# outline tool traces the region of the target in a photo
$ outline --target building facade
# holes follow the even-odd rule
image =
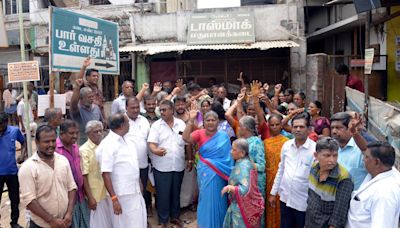
[[[64,7],[75,12],[117,22],[119,26],[121,71],[118,80],[119,84],[128,79],[135,79],[138,86],[143,82],[151,82],[169,80],[175,80],[179,78],[193,79],[201,85],[206,87],[209,78],[215,78],[218,83],[224,83],[230,88],[232,93],[236,92],[236,79],[241,71],[250,80],[256,79],[268,82],[272,84],[283,81],[285,85],[300,89],[305,88],[306,45],[304,33],[304,24],[303,1],[254,1],[246,0],[238,1],[240,7],[203,8],[197,9],[203,0],[136,1],[132,3],[127,0],[55,0],[51,1],[37,0],[24,0],[24,23],[26,42],[26,59],[40,61],[42,81],[37,82],[37,86],[47,88],[48,84],[49,70],[48,46],[49,16],[48,6]],[[247,12],[253,17],[254,35],[252,42],[212,42],[206,45],[188,44],[188,26],[193,16],[204,14],[224,15],[229,14],[239,15]],[[20,61],[18,19],[17,11],[12,7],[16,0],[2,0],[9,47],[0,49],[1,59],[0,70],[3,74],[5,87],[8,62]],[[110,100],[115,95],[110,85],[117,81],[114,77],[105,75],[102,77],[105,94]],[[62,93],[65,85],[71,74],[67,72],[58,72],[56,79],[56,89]]]

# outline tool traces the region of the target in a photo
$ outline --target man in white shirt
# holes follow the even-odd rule
[[[308,189],[309,184],[308,177],[309,176],[313,161],[313,155],[316,150],[316,143],[309,138],[308,137],[310,130],[310,117],[308,113],[302,113],[295,116],[292,121],[292,134],[296,137],[288,141],[283,145],[281,153],[281,159],[277,173],[268,200],[272,207],[276,207],[276,194],[280,195],[281,228],[304,227],[305,219],[305,212],[307,207]]]
[[[172,223],[181,227],[183,227],[183,223],[179,220],[180,208],[180,195],[181,185],[184,173],[185,165],[185,143],[182,138],[182,134],[185,128],[185,123],[181,120],[174,117],[174,104],[168,100],[163,100],[160,104],[161,119],[153,123],[151,127],[148,139],[149,147],[151,152],[150,156],[154,169],[154,173],[156,189],[156,196],[157,210],[159,221],[162,226],[166,228],[170,217]],[[187,154],[189,160],[192,160],[192,154]]]
[[[21,130],[24,134],[27,128],[25,120],[25,116],[26,116],[25,112],[25,108],[24,99],[21,99],[18,104],[17,109],[17,115],[21,126]],[[36,134],[37,125],[34,121],[32,109],[30,104],[28,102],[29,124],[32,137],[33,136]],[[31,97],[31,94],[28,93],[28,101]]]
[[[347,228],[399,228],[400,201],[400,172],[395,168],[393,166],[395,162],[395,150],[388,142],[373,142],[368,145],[364,155],[364,161],[368,174],[358,190],[353,191],[350,203],[350,208],[348,213]]]
[[[148,156],[148,151],[147,140],[150,129],[150,125],[148,120],[144,117],[140,115],[140,105],[139,100],[135,97],[129,97],[126,102],[126,114],[128,118],[129,122],[129,131],[126,135],[125,138],[132,142],[135,146],[138,158],[140,171],[140,177],[143,188],[143,195],[146,203],[147,211],[147,216],[152,215],[151,204],[151,194],[146,189],[148,178],[149,167]]]
[[[227,91],[225,87],[223,86],[219,86],[217,91],[217,95],[220,100],[221,100],[224,110],[227,111],[229,108],[231,104],[231,100],[230,100],[226,97],[227,95]]]
[[[122,111],[122,112],[126,111],[126,102],[128,98],[128,97],[133,96],[133,83],[130,81],[124,81],[121,87],[122,87],[122,94],[112,102],[111,111],[111,115],[112,115],[118,112]]]
[[[123,113],[116,113],[110,117],[108,125],[110,129],[109,133],[100,144],[96,151],[96,157],[99,162],[102,175],[107,191],[111,199],[111,203],[110,208],[113,208],[113,213],[110,212],[111,219],[113,228],[121,228],[132,227],[133,222],[135,227],[147,227],[147,218],[144,200],[141,193],[140,184],[140,177],[138,157],[135,146],[130,140],[126,139],[126,135],[129,130],[129,121],[127,116]]]

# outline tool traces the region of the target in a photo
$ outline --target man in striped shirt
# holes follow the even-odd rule
[[[346,169],[337,162],[339,145],[335,139],[328,137],[317,140],[315,156],[317,162],[312,165],[309,177],[309,184],[307,205],[305,227],[310,228],[337,228],[344,227],[346,223],[350,200],[352,191],[354,186],[350,176]]]

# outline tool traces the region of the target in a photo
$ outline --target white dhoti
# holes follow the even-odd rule
[[[196,182],[196,178],[194,168],[191,172],[187,172],[189,171],[185,169],[181,187],[180,200],[180,207],[183,208],[189,206],[193,201],[193,197],[194,189]]]
[[[110,207],[112,215],[111,219],[113,228],[147,228],[147,218],[146,207],[144,199],[141,194],[128,194],[130,195],[118,196],[118,200],[121,206],[122,214],[118,215],[114,215],[113,207],[110,199]]]
[[[112,227],[110,213],[114,213],[112,207],[110,208],[111,203],[109,198],[106,198],[97,203],[97,205],[96,210],[90,210],[90,227],[93,228],[108,228]]]

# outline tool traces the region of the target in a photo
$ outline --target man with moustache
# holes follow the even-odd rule
[[[311,129],[310,124],[310,117],[308,113],[303,112],[295,116],[292,121],[292,134],[296,137],[284,143],[281,152],[281,159],[271,192],[268,200],[272,207],[275,207],[276,201],[276,196],[279,192],[280,199],[281,221],[281,228],[304,227],[305,221],[305,213],[307,206],[307,192],[309,184],[308,178],[309,176],[313,161],[313,157],[316,147],[316,143],[309,138],[308,136]]]
[[[25,162],[22,165],[18,173],[19,179],[24,180],[20,184],[20,192],[23,205],[27,207],[31,212],[30,228],[47,228],[51,227],[58,228],[66,228],[71,226],[72,222],[72,215],[74,206],[76,191],[76,186],[68,160],[63,156],[55,153],[56,137],[56,132],[51,126],[43,125],[37,129],[35,140],[37,147],[37,152]]]
[[[152,96],[148,95],[144,97],[144,107],[146,112],[141,114],[143,116],[149,121],[150,125],[156,121],[160,119],[160,118],[155,111],[156,107],[156,98]]]
[[[103,116],[104,116],[104,106],[103,104],[105,100],[103,96],[102,90],[98,87],[98,82],[100,75],[97,69],[90,69],[86,70],[91,64],[91,58],[89,57],[84,60],[84,61],[78,76],[78,79],[83,79],[83,78],[85,74],[85,82],[84,86],[90,88],[93,93],[93,103],[99,106],[100,109]],[[83,86],[81,85],[80,84],[79,89]]]
[[[115,114],[115,113],[120,111],[124,112],[126,109],[126,102],[129,97],[133,96],[133,83],[130,81],[124,81],[121,87],[122,87],[122,94],[112,102],[111,111],[111,115]]]
[[[174,104],[168,100],[163,100],[160,104],[161,119],[153,123],[151,127],[148,139],[149,147],[151,152],[150,157],[152,162],[155,180],[156,190],[156,196],[157,210],[159,221],[162,225],[162,227],[166,227],[170,218],[172,223],[181,227],[183,226],[181,220],[179,220],[180,210],[180,192],[185,166],[185,143],[181,137],[186,125],[182,120],[174,117]],[[192,154],[187,154],[188,160],[192,160]],[[191,168],[192,162],[187,165]]]
[[[226,112],[229,108],[231,104],[231,100],[230,100],[226,97],[227,95],[227,91],[225,87],[221,85],[221,86],[218,87],[217,92],[217,97],[222,103],[224,109]]]
[[[357,129],[353,134],[349,127],[349,124],[351,120],[351,116],[347,113],[344,112],[334,113],[330,119],[331,125],[331,136],[338,141],[339,145],[338,156],[338,163],[345,167],[350,174],[352,178],[354,185],[354,190],[358,189],[368,173],[365,167],[363,159],[363,153],[357,144],[357,138],[362,138]]]
[[[400,172],[394,167],[396,158],[396,153],[394,148],[387,142],[377,141],[368,144],[363,159],[368,173],[358,190],[353,191],[351,198],[346,228],[373,228],[377,227],[382,228],[399,228],[400,202]]]
[[[79,142],[79,146],[86,142],[87,138],[85,131],[85,127],[87,123],[91,120],[97,120],[103,122],[104,115],[103,115],[101,110],[99,106],[94,103],[95,96],[93,91],[90,87],[86,87],[80,88],[83,84],[83,79],[77,79],[74,84],[72,99],[71,97],[70,114],[72,119],[79,123],[79,131],[80,135]]]
[[[114,211],[110,212],[111,220],[113,228],[121,228],[134,227],[143,228],[147,227],[147,220],[145,203],[141,193],[140,184],[140,176],[138,156],[135,145],[129,140],[126,137],[130,127],[128,118],[126,114],[119,112],[109,117],[108,125],[110,129],[109,133],[100,144],[96,152],[97,159],[99,162],[104,182],[112,203],[110,207]]]
[[[148,216],[152,216],[151,194],[146,189],[148,178],[149,167],[148,156],[148,152],[147,139],[150,129],[150,125],[147,119],[139,114],[140,112],[140,105],[139,100],[135,97],[131,97],[126,100],[126,114],[128,118],[129,122],[129,132],[125,136],[126,139],[130,140],[135,147],[139,163],[140,173],[140,178],[143,188],[143,195],[146,203],[147,213]]]
[[[106,194],[106,189],[101,174],[99,165],[96,156],[96,150],[103,137],[103,125],[100,121],[92,120],[87,123],[86,128],[86,132],[88,136],[88,141],[79,148],[81,157],[81,163],[83,178],[83,186],[88,202],[88,207],[90,210],[90,227],[103,228],[111,227],[111,221],[109,215],[109,200]]]
[[[176,96],[174,100],[175,113],[175,117],[180,119],[184,121],[185,123],[189,120],[189,116],[188,112],[186,112],[187,103],[186,102],[186,98],[182,96]]]
[[[84,197],[83,181],[83,177],[81,169],[81,163],[80,158],[79,147],[76,143],[79,135],[79,127],[77,123],[71,120],[65,120],[60,126],[60,135],[56,141],[56,152],[66,157],[69,162],[70,166],[75,182],[77,186],[76,197],[76,201],[74,206],[73,215],[73,227],[89,227],[89,210],[87,206],[87,203]]]

